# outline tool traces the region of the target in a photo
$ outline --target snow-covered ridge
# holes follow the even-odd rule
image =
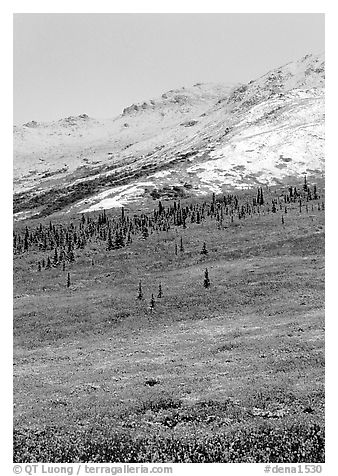
[[[125,205],[133,200],[139,201],[152,190],[175,185],[183,187],[187,194],[219,192],[230,187],[246,187],[263,183],[274,183],[300,174],[321,175],[324,170],[324,60],[322,55],[308,55],[298,61],[282,66],[245,85],[196,84],[190,88],[180,88],[163,93],[160,97],[126,107],[119,117],[106,120],[96,120],[84,114],[67,118],[47,124],[32,122],[14,128],[14,190],[24,192],[23,199],[27,201],[25,189],[33,194],[56,188],[66,195],[68,188],[80,187],[84,181],[93,186],[93,193],[64,210],[88,211]],[[101,190],[94,186],[98,178],[102,184]]]

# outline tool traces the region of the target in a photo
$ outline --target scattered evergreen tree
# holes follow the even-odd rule
[[[141,281],[140,280],[138,290],[138,294],[137,298],[140,300],[144,299],[143,298],[143,294]]]
[[[303,189],[306,193],[308,191],[307,178],[305,174],[304,179]]]
[[[208,252],[205,241],[203,244],[203,246],[201,251],[201,255],[202,254],[206,255]]]
[[[258,187],[257,200],[258,205],[263,205],[264,203],[263,190],[261,186],[259,189]]]
[[[156,297],[161,298],[163,297],[161,296],[163,296],[161,283],[160,282],[158,292],[158,296]]]
[[[155,306],[155,302],[154,295],[152,294],[150,302],[150,309],[153,310]]]
[[[183,252],[184,252],[183,239],[181,236],[180,241],[180,251]]]
[[[317,200],[318,198],[317,189],[316,185],[314,185],[313,190],[314,199]]]
[[[70,274],[68,271],[67,278],[67,287],[69,288],[71,284]]]
[[[107,250],[110,251],[114,249],[114,246],[111,233],[111,229],[109,229],[108,233]]]
[[[158,209],[159,215],[162,215],[163,211],[164,213],[164,208],[160,200],[158,204]]]
[[[65,261],[63,261],[63,265],[62,269],[64,272],[66,268],[66,264]]]
[[[39,260],[38,265],[38,272],[41,272],[41,264]]]
[[[28,238],[29,240],[28,234],[25,234],[24,239],[24,251],[28,251],[29,247],[29,243]]]
[[[210,287],[210,281],[208,271],[208,269],[205,269],[204,278],[204,287],[206,288]]]
[[[177,243],[175,243],[175,255],[179,254],[178,253],[178,250]]]
[[[123,234],[121,230],[119,232],[117,229],[115,236],[115,240],[114,247],[115,249],[119,249],[125,246],[124,243],[124,239]]]
[[[57,265],[58,263],[58,257],[57,248],[55,248],[53,262],[54,265]]]

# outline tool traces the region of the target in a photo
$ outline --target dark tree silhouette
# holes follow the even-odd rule
[[[204,276],[204,287],[206,288],[210,287],[210,281],[209,276],[208,269],[205,269]]]
[[[150,309],[153,310],[155,306],[155,302],[154,295],[152,294],[150,302]]]
[[[138,290],[138,294],[137,298],[140,300],[144,299],[143,298],[143,294],[141,281],[140,280]]]
[[[304,179],[303,189],[306,193],[308,191],[307,178],[305,174]]]
[[[111,234],[111,229],[109,229],[108,234],[108,238],[107,247],[108,251],[112,251],[110,250],[114,249],[114,246]]]
[[[203,244],[203,246],[201,251],[201,255],[202,254],[206,255],[208,252],[205,241]]]

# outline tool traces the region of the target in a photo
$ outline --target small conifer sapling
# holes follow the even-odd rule
[[[206,255],[208,252],[207,247],[206,249],[206,244],[204,241],[203,246],[201,251],[201,255],[202,254]]]
[[[140,280],[138,290],[138,294],[137,298],[140,300],[144,299],[143,298],[143,294],[141,281]]]
[[[210,286],[210,281],[208,271],[208,269],[205,269],[204,278],[204,286],[205,288],[209,288]]]
[[[154,295],[152,294],[150,302],[150,309],[153,310],[155,306],[155,302]]]

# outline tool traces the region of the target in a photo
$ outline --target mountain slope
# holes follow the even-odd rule
[[[234,187],[246,187],[258,184],[270,184],[287,180],[300,174],[321,175],[324,170],[324,60],[322,56],[308,55],[298,61],[282,66],[247,84],[238,86],[201,84],[167,92],[157,99],[128,107],[115,119],[100,121],[82,115],[47,124],[30,123],[14,129],[14,145],[15,209],[18,218],[37,213],[47,214],[57,211],[89,211],[123,205],[132,200],[141,200],[153,197],[219,192]]]

